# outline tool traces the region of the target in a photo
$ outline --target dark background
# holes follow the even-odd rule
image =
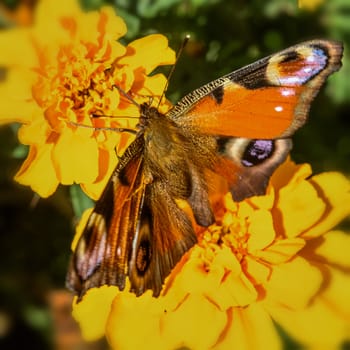
[[[217,0],[144,0],[138,1],[118,0],[114,1],[86,0],[81,2],[86,10],[96,9],[105,3],[115,6],[118,14],[126,20],[130,32],[122,39],[125,44],[134,39],[152,33],[161,33],[168,37],[172,48],[178,48],[186,33],[191,34],[191,39],[177,66],[166,95],[174,102],[187,93],[207,82],[267,55],[302,41],[315,38],[337,39],[344,42],[345,54],[341,71],[330,78],[328,82],[312,105],[309,123],[295,135],[292,157],[296,162],[308,162],[312,164],[315,172],[337,170],[349,175],[350,170],[350,65],[348,52],[350,41],[350,2],[346,0],[325,1],[315,10],[306,11],[298,8],[296,1],[272,0],[263,1]],[[80,342],[76,327],[70,319],[70,296],[64,290],[65,275],[76,219],[79,214],[73,210],[71,189],[61,186],[55,194],[47,199],[39,199],[30,189],[17,184],[12,180],[27,152],[26,147],[18,145],[16,135],[17,125],[0,127],[0,349],[18,349],[23,346],[35,349],[86,349],[88,345]],[[7,0],[0,2],[0,25],[3,29],[9,25],[25,25],[18,14],[19,5],[27,5],[29,15],[36,1]],[[286,349],[299,349],[298,345],[284,335],[286,339]],[[106,348],[105,344],[97,343],[89,346],[98,349]]]

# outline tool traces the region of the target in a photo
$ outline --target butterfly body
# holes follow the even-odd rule
[[[67,283],[81,298],[88,289],[106,284],[124,289],[126,277],[130,280],[131,290],[138,296],[150,288],[155,296],[159,295],[164,279],[179,260],[197,241],[190,215],[177,204],[180,199],[186,201],[197,224],[206,227],[215,221],[210,199],[210,178],[215,174],[223,179],[235,200],[241,200],[251,196],[264,194],[271,174],[287,156],[292,146],[290,136],[305,123],[311,102],[328,75],[340,68],[342,51],[341,44],[332,41],[318,40],[300,44],[270,56],[201,87],[183,98],[165,115],[146,103],[140,106],[140,119],[136,138],[123,154],[104,191],[89,219],[75,250],[67,277]]]

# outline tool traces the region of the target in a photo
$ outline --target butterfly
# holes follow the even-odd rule
[[[197,89],[185,96],[165,115],[147,103],[140,104],[140,116],[136,138],[125,151],[89,218],[72,256],[67,277],[67,286],[77,294],[79,299],[91,288],[106,285],[116,285],[122,291],[125,287],[127,277],[130,282],[130,291],[139,296],[150,289],[155,297],[160,294],[164,280],[180,259],[197,241],[190,215],[178,205],[179,200],[186,201],[191,209],[196,224],[206,227],[214,223],[215,219],[209,197],[210,178],[217,175],[224,179],[235,201],[239,201],[252,196],[264,194],[272,173],[286,158],[292,146],[291,137],[306,121],[311,102],[328,76],[340,68],[343,48],[341,43],[325,40],[312,40],[293,46],[228,74]]]

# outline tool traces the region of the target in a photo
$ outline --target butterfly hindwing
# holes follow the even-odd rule
[[[228,181],[228,184],[234,200],[239,201],[257,195],[261,195],[265,194],[271,176],[276,169],[287,157],[292,147],[292,140],[288,138],[284,139],[279,139],[273,140],[237,138],[229,137],[221,137],[217,139],[220,145],[219,152],[230,163],[234,163],[234,171],[231,171],[230,174],[225,176]]]
[[[129,266],[129,277],[131,285],[131,291],[138,295],[142,294],[148,289],[153,289],[153,296],[158,296],[160,292],[165,278],[187,250],[191,248],[196,242],[196,237],[190,219],[184,211],[180,209],[175,201],[171,196],[166,184],[161,182],[156,182],[147,186],[143,204],[140,208],[141,212],[132,245],[132,251]]]

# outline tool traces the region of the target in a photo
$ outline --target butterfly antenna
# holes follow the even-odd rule
[[[176,67],[177,63],[179,60],[183,52],[183,51],[187,44],[190,39],[190,35],[188,33],[183,40],[181,45],[176,54],[176,57],[175,62],[170,71],[167,78],[166,84],[163,90],[163,92],[160,98],[158,106],[158,108],[160,104],[163,99],[168,88],[171,77],[172,77]]]
[[[126,92],[121,88],[116,85],[113,86],[118,90],[120,94],[124,96],[127,100],[139,108],[140,108],[140,105]]]
[[[121,132],[121,133],[125,132],[136,135],[138,131],[134,129],[128,128],[107,127],[96,127],[89,125],[82,124],[71,121],[70,121],[66,123],[74,126],[92,129],[96,131],[108,131]]]

